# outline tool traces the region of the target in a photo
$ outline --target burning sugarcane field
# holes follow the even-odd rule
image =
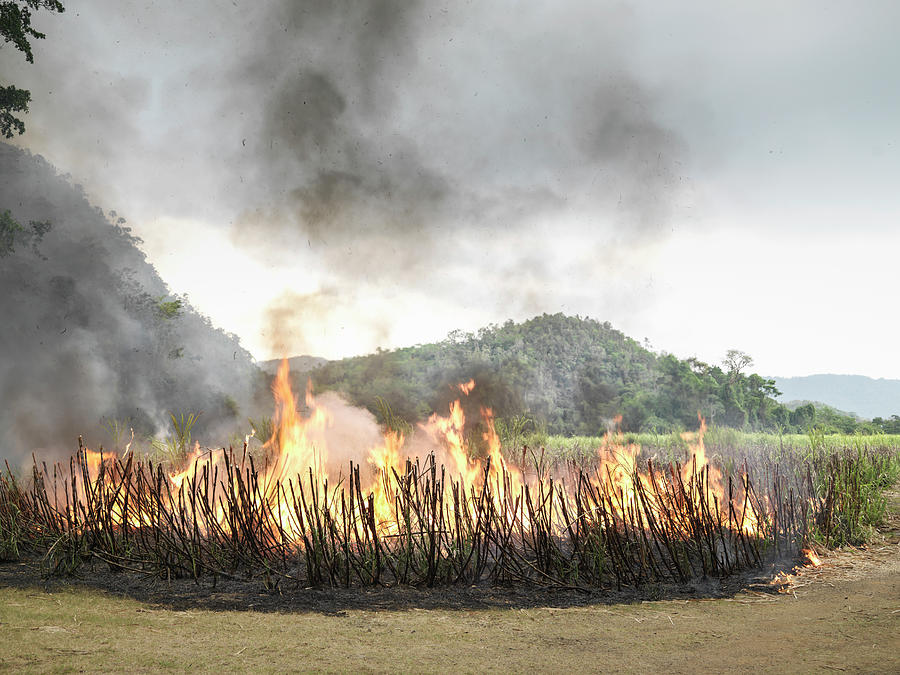
[[[0,669],[31,672],[306,671],[897,672],[900,668],[900,320],[889,302],[899,284],[897,97],[884,90],[899,62],[895,4],[756,3],[753,7],[641,0],[510,3],[278,0],[162,4],[125,1],[0,0]]]
[[[502,448],[490,408],[480,407],[480,438],[473,434],[461,402],[478,384],[473,380],[460,385],[446,417],[436,413],[407,434],[389,425],[376,446],[329,448],[329,437],[342,438],[331,411],[306,390],[306,416],[298,412],[285,361],[280,367],[273,387],[277,403],[271,436],[258,446],[247,437],[240,447],[195,448],[174,461],[152,461],[126,443],[124,451],[80,448],[65,464],[35,460],[30,477],[19,481],[9,466],[0,486],[0,530],[7,555],[35,549],[47,574],[72,574],[86,562],[167,577],[264,579],[266,585],[389,586],[401,584],[430,587],[453,584],[520,584],[565,589],[623,588],[663,582],[685,583],[700,577],[725,577],[788,557],[813,564],[814,546],[859,542],[859,531],[872,522],[871,491],[897,477],[897,446],[877,443],[802,456],[790,451],[777,458],[734,447],[734,454],[710,463],[704,446],[705,423],[685,434],[686,456],[672,460],[648,455],[617,431],[599,438],[595,456],[566,459],[547,455],[544,448]]]

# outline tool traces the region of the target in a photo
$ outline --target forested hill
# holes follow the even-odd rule
[[[259,377],[250,355],[240,345],[237,338],[214,328],[207,319],[192,308],[185,297],[173,294],[141,252],[138,241],[121,218],[90,205],[83,192],[41,157],[0,142],[0,355],[0,457],[28,456],[34,449],[71,449],[81,433],[93,446],[104,426],[115,421],[134,428],[137,435],[153,433],[166,424],[167,412],[204,411],[194,432],[221,422],[231,425],[247,410]]]
[[[490,326],[475,333],[452,332],[445,341],[330,362],[311,372],[316,389],[340,389],[355,403],[379,413],[379,396],[386,401],[396,415],[409,421],[419,420],[433,410],[443,410],[454,393],[453,384],[475,378],[477,385],[471,405],[488,404],[499,418],[525,414],[546,423],[548,432],[563,434],[593,434],[606,430],[609,419],[621,414],[624,430],[661,431],[697,428],[699,411],[709,423],[740,428],[805,431],[816,423],[840,427],[857,421],[804,405],[792,412],[773,398],[778,393],[772,381],[741,371],[740,362],[729,368],[655,353],[607,324],[588,318],[546,314],[524,322]]]

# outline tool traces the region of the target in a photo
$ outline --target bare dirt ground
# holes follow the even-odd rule
[[[362,591],[298,591],[282,595],[221,587],[214,590],[189,584],[152,583],[124,575],[100,589],[96,580],[43,583],[29,568],[0,564],[0,669],[53,672],[146,672],[166,670],[270,672],[324,670],[444,672],[531,671],[666,672],[900,672],[900,490],[893,490],[891,516],[877,539],[864,549],[831,552],[822,565],[764,581],[743,579],[743,590],[718,584],[676,589],[647,589],[642,596],[568,594],[489,589]]]

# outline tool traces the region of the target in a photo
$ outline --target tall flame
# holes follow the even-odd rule
[[[663,511],[684,513],[684,533],[690,530],[690,512],[715,513],[733,529],[752,536],[761,532],[768,506],[765,502],[753,504],[747,479],[734,496],[732,484],[727,487],[721,471],[709,461],[704,443],[706,424],[701,417],[698,431],[682,435],[690,454],[679,470],[668,476],[655,469],[650,461],[640,461],[641,447],[626,441],[621,431],[609,429],[596,450],[596,468],[590,482],[608,496],[604,507],[623,520],[629,517],[658,516]],[[413,435],[424,436],[439,455],[451,480],[458,483],[471,508],[476,494],[489,494],[498,513],[513,512],[526,523],[527,517],[523,503],[527,489],[568,512],[575,512],[575,496],[563,473],[526,477],[525,470],[505,457],[492,408],[480,406],[480,441],[472,447],[473,430],[468,427],[461,397],[451,402],[446,417],[434,412]],[[334,424],[334,415],[314,397],[311,384],[307,384],[304,401],[307,412],[301,415],[291,385],[287,360],[280,365],[272,388],[276,406],[272,433],[262,446],[263,457],[252,458],[259,476],[259,488],[243,497],[266,507],[270,517],[283,519],[276,528],[280,535],[300,544],[305,524],[278,514],[296,513],[290,502],[293,489],[311,477],[310,485],[327,482],[329,453],[324,432]],[[360,459],[372,468],[357,477],[381,532],[394,532],[399,526],[396,490],[406,471],[406,436],[390,428],[383,433],[382,443],[361,451]],[[177,495],[201,479],[211,480],[219,463],[227,461],[226,451],[202,449],[197,443],[182,463],[167,474],[170,492]],[[84,448],[79,457],[91,481],[96,482],[102,471],[114,471],[116,455],[93,452]],[[230,526],[220,503],[215,508],[216,526],[226,530]],[[462,398],[469,396],[476,386],[474,379],[456,386]],[[561,487],[547,491],[542,478],[553,477]],[[146,522],[143,516],[129,518],[136,527]],[[346,508],[335,501],[327,504],[326,509]],[[255,430],[245,438],[245,458],[249,442]],[[362,502],[349,505],[357,513]],[[116,499],[116,492],[111,488],[110,499]],[[669,487],[660,492],[661,482]]]

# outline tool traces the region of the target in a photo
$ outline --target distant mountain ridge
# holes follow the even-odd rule
[[[876,379],[859,375],[818,374],[809,376],[795,377],[773,377],[777,388],[783,394],[778,398],[783,402],[798,400],[819,401],[840,410],[845,410],[866,418],[882,417],[886,419],[893,415],[900,415],[900,380],[886,379]]]

